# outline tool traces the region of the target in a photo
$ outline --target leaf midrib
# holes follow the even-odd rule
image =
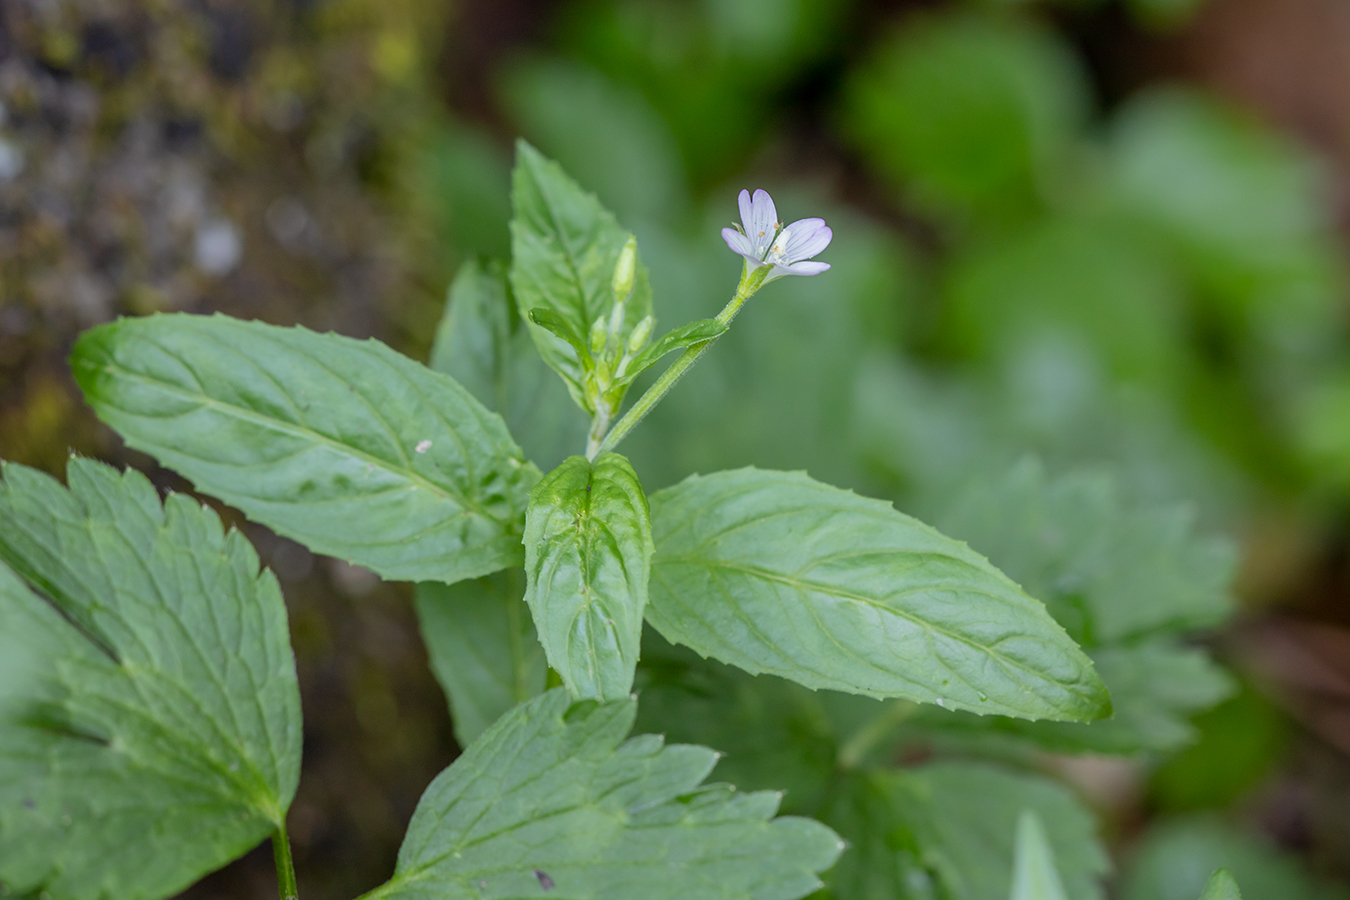
[[[246,408],[223,402],[204,393],[193,393],[164,381],[131,370],[110,361],[104,364],[104,370],[115,370],[126,377],[146,383],[179,397],[258,424],[342,451],[367,464],[376,466],[457,505],[463,509],[504,526],[509,524],[508,520],[488,512],[477,503],[427,479],[414,470],[398,467],[379,457],[336,440],[310,428],[260,414]],[[120,411],[125,415],[156,419],[179,418],[183,416],[145,416],[117,406],[105,397],[99,397],[97,402]],[[267,498],[240,494],[264,502],[278,502]],[[141,443],[141,441],[128,439],[128,443]],[[169,449],[171,453],[180,452]]]
[[[1088,699],[1072,691],[1069,685],[1053,679],[1023,663],[1018,662],[991,647],[928,621],[904,610],[889,606],[876,599],[835,586],[773,572],[756,566],[683,556],[654,560],[653,568],[666,563],[677,563],[714,570],[719,569],[735,572],[786,585],[800,591],[808,590],[856,601],[907,620],[926,630],[942,635],[1005,662],[1011,667],[1035,676],[1041,681],[1059,685],[1082,699]],[[959,590],[982,595],[1002,602],[1002,598],[988,591],[961,586]],[[901,596],[944,585],[922,585],[905,590],[894,596]]]

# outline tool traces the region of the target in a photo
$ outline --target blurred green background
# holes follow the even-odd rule
[[[455,267],[474,256],[506,256],[510,144],[518,133],[558,160],[638,234],[665,327],[715,313],[732,291],[740,263],[719,240],[741,187],[771,189],[785,219],[822,214],[835,229],[827,276],[778,282],[753,302],[735,329],[625,445],[649,491],[695,472],[742,465],[792,469],[882,497],[937,523],[971,481],[1034,455],[1047,473],[1106,472],[1122,502],[1184,502],[1201,527],[1239,541],[1241,616],[1221,632],[1197,637],[1239,676],[1241,691],[1195,719],[1189,747],[1148,756],[1042,759],[1096,806],[1118,870],[1112,895],[1130,900],[1191,900],[1215,865],[1232,866],[1250,900],[1331,897],[1350,880],[1350,198],[1350,7],[1341,0],[922,0],[8,0],[0,5],[0,457],[61,473],[70,450],[145,469],[165,489],[185,485],[98,425],[77,395],[64,359],[79,330],[122,314],[211,311],[380,339],[425,360]],[[301,884],[310,900],[350,897],[385,880],[420,790],[457,753],[443,699],[428,670],[406,589],[310,552],[222,510],[253,538],[286,587],[306,711],[305,769],[291,820]],[[195,898],[275,895],[270,856],[265,847],[192,889]]]

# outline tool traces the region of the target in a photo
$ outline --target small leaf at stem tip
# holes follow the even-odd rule
[[[535,308],[530,310],[529,315],[530,320],[565,341],[575,349],[580,357],[584,359],[589,355],[589,349],[586,343],[567,320],[551,310],[543,308]],[[603,320],[596,321],[603,327]]]
[[[629,384],[639,375],[669,353],[715,339],[728,330],[728,326],[715,319],[704,319],[692,322],[668,332],[651,345],[632,358],[622,378],[616,379],[616,385],[621,386]]]
[[[1238,884],[1231,874],[1227,869],[1218,869],[1210,878],[1199,900],[1242,900]]]

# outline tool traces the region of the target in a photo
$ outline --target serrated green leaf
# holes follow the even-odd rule
[[[625,697],[630,693],[639,652],[643,613],[648,601],[648,579],[653,551],[650,514],[643,489],[627,459],[617,454],[605,453],[592,464],[583,457],[571,457],[542,480],[531,493],[525,533],[526,561],[526,597],[549,662],[576,697],[604,700]]]
[[[1199,900],[1242,900],[1241,894],[1238,885],[1227,869],[1219,869],[1211,877],[1205,888]]]
[[[429,360],[432,368],[453,377],[487,408],[502,415],[512,436],[519,442],[528,458],[547,471],[585,444],[588,422],[569,400],[566,389],[543,362],[509,294],[504,267],[497,263],[470,262],[462,266],[451,287],[446,310],[438,329]]]
[[[654,532],[658,553],[653,566],[649,620],[667,639],[750,671],[777,674],[810,687],[908,699],[986,713],[1085,721],[1107,714],[1111,704],[1088,659],[1046,611],[979,555],[886,504],[815,482],[803,474],[744,469],[689,479],[652,497]]]
[[[517,161],[513,176],[512,262],[510,280],[522,314],[537,309],[547,309],[568,323],[573,334],[586,338],[595,320],[608,316],[614,301],[612,279],[619,254],[630,236],[592,194],[583,191],[560,167],[522,140],[517,143]],[[577,403],[584,408],[581,365],[577,349],[532,322],[530,328],[543,359],[562,376]],[[652,311],[651,291],[646,267],[637,262],[635,287],[626,304],[625,320],[628,331]]]
[[[320,553],[352,561],[390,579],[456,581],[521,563],[520,533],[529,487],[539,478],[501,422],[452,379],[433,372],[379,343],[231,319],[179,314],[120,320],[85,332],[75,346],[71,365],[89,403],[126,441],[258,521]]]
[[[0,483],[0,845],[0,883],[11,892],[74,900],[166,897],[252,848],[283,821],[299,777],[302,730],[297,683],[284,606],[277,582],[239,532],[225,532],[216,514],[185,495],[170,494],[162,505],[154,487],[138,472],[121,473],[95,462],[73,458],[68,467],[69,491],[44,473],[4,463]]]
[[[670,745],[650,734],[621,742],[632,725],[636,704],[633,700],[573,703],[565,689],[556,689],[506,714],[430,785],[414,813],[392,880],[365,898],[468,900],[554,896],[587,900],[672,900],[696,897],[711,900],[797,900],[820,886],[817,874],[833,864],[843,846],[836,835],[815,821],[788,817],[774,819],[779,797],[772,793],[738,794],[725,785],[700,786],[716,761],[716,752],[702,747]]]
[[[1068,900],[1054,860],[1054,855],[1039,817],[1032,810],[1023,810],[1018,819],[1017,827],[1012,890],[1009,900]]]
[[[715,319],[703,319],[692,322],[668,332],[659,339],[634,357],[626,369],[624,375],[615,379],[615,384],[621,386],[631,383],[635,378],[670,352],[706,342],[720,336],[728,330],[728,326]]]
[[[461,747],[465,747],[510,708],[543,692],[548,668],[523,596],[525,581],[523,571],[514,568],[479,579],[464,580],[452,586],[428,581],[416,587],[415,604],[422,635],[434,674],[449,698],[455,735]]]

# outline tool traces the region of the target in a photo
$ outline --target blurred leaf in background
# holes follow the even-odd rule
[[[1215,818],[1199,817],[1161,821],[1152,827],[1140,843],[1124,872],[1121,893],[1122,900],[1189,900],[1201,894],[1212,872],[1220,868],[1228,868],[1241,888],[1243,900],[1341,900],[1350,895],[1350,891],[1321,883],[1304,872],[1294,858]]]
[[[959,14],[910,19],[889,39],[872,48],[865,63],[851,75],[845,97],[842,127],[866,159],[922,210],[954,225],[1006,227],[1019,224],[1044,208],[1051,179],[1073,163],[1074,141],[1087,115],[1086,80],[1073,56],[1049,33],[1011,18]]]

